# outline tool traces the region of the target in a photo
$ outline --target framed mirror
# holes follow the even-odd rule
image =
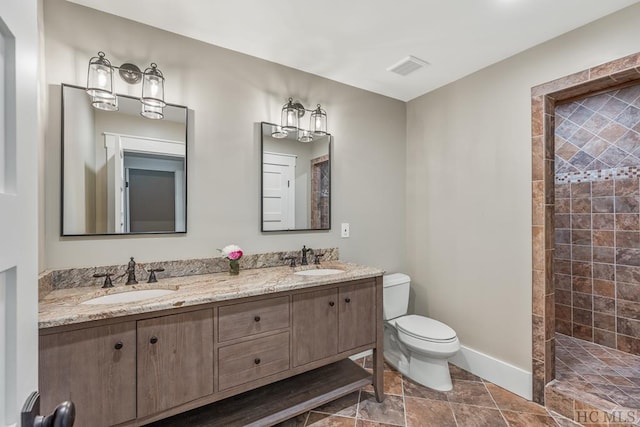
[[[264,122],[261,125],[262,142],[261,171],[262,182],[261,201],[261,231],[266,232],[277,231],[330,230],[331,223],[331,135],[310,135],[296,130],[283,132],[280,126]],[[307,143],[302,141],[312,138]]]
[[[155,233],[187,233],[187,107],[167,104],[159,121],[141,116],[141,101],[137,98],[118,94],[118,111],[103,111],[92,107],[90,98],[82,87],[62,84],[62,147],[61,236],[72,236]]]

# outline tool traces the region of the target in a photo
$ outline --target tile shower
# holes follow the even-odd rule
[[[640,84],[557,105],[555,111],[555,243],[554,266],[556,332],[640,356]]]

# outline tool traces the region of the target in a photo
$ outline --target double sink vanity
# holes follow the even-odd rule
[[[72,399],[77,407],[76,426],[142,426],[200,407],[193,413],[222,426],[275,424],[370,384],[374,386],[377,400],[383,400],[382,325],[382,270],[332,260],[320,266],[243,269],[237,277],[225,272],[164,278],[157,283],[108,288],[80,287],[52,290],[40,300],[40,386],[42,411],[50,413],[60,401]],[[373,372],[365,371],[347,357],[373,349]],[[186,425],[170,418],[156,425]]]

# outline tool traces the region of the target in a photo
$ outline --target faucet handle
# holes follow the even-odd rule
[[[294,268],[295,266],[296,268],[296,263],[297,257],[293,256],[288,256],[281,259],[285,261],[290,260],[290,267]]]
[[[166,270],[163,268],[157,268],[155,269],[150,269],[149,271],[150,275],[149,273],[148,283],[154,283],[158,281],[156,277],[156,272],[162,272]]]
[[[320,253],[322,254],[314,254],[314,264],[316,265],[320,265],[320,258],[324,256],[324,254]]]
[[[105,280],[103,285],[102,288],[112,288],[113,286],[112,282],[111,277],[113,273],[104,272],[106,273],[97,273],[93,275],[94,278],[98,278],[105,277]]]

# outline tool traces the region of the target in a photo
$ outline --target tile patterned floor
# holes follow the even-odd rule
[[[418,385],[389,367],[385,365],[385,386],[386,398],[383,403],[377,403],[370,387],[354,393],[280,424],[279,427],[389,427],[393,426],[410,427],[498,427],[502,426],[519,427],[566,427],[579,425],[547,410],[543,407],[520,397],[455,366],[451,365],[451,371],[454,387],[452,391],[440,392]],[[370,360],[364,358],[361,362],[365,368],[370,368]]]
[[[640,357],[596,344],[560,334],[556,334],[556,379],[560,382],[566,382],[581,392],[589,393],[615,404],[629,408],[640,409]]]

